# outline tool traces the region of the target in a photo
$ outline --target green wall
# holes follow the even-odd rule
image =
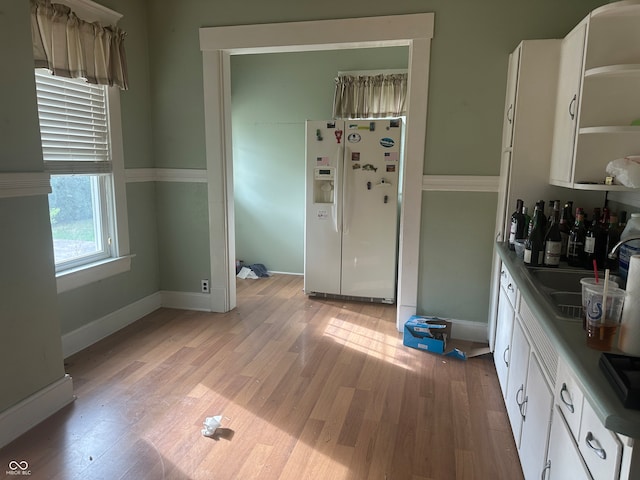
[[[157,199],[159,254],[161,269],[161,290],[199,292],[201,287],[200,280],[210,278],[210,260],[208,240],[208,222],[207,185],[203,183],[186,183],[162,182],[157,185]]]
[[[272,271],[303,274],[304,266],[305,120],[331,119],[335,80],[338,71],[407,68],[408,51],[406,47],[259,55],[232,56],[232,110],[234,190],[236,238],[236,257],[248,263],[263,263]]]
[[[0,412],[12,406],[33,393],[62,378],[64,374],[53,260],[53,252],[47,200],[44,195],[0,199]],[[7,60],[11,68],[5,68],[0,78],[0,174],[10,172],[42,172],[43,166],[38,127],[28,2],[3,1],[0,7],[0,58]]]
[[[424,314],[481,322],[488,320],[490,274],[492,261],[494,226],[497,203],[497,195],[492,193],[462,192],[424,192],[422,206],[420,268],[421,273],[418,290],[418,311]]]

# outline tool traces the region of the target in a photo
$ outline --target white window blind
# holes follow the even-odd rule
[[[36,85],[41,136],[44,160],[48,170],[52,173],[84,173],[103,174],[111,172],[110,149],[106,92],[104,86],[90,84],[80,80],[55,77],[46,72],[36,71]]]

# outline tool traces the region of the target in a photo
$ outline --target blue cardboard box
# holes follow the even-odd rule
[[[451,336],[451,322],[437,317],[429,317],[414,315],[404,324],[403,344],[409,347],[459,359],[466,360],[467,356],[463,351],[457,348],[452,348],[447,351],[447,343]]]

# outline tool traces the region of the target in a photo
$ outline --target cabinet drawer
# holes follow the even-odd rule
[[[619,476],[622,448],[622,444],[614,433],[606,429],[597,417],[589,402],[585,401],[583,404],[583,409],[582,418],[578,443],[579,449],[594,479],[603,480],[616,480]]]
[[[558,375],[555,388],[555,402],[560,409],[575,440],[577,440],[579,435],[580,424],[582,416],[584,397],[581,389],[578,383],[570,372],[564,362],[559,362]]]
[[[510,304],[515,308],[516,296],[516,286],[514,281],[512,277],[506,267],[503,265],[501,266],[500,281],[501,287],[504,291],[509,300]]]

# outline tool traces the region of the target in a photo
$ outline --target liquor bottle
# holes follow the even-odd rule
[[[551,267],[558,267],[560,263],[562,240],[559,226],[560,222],[559,219],[560,215],[559,208],[560,203],[559,200],[553,202],[553,209],[551,218],[546,233],[544,240],[544,265]]]
[[[602,261],[603,260],[598,258],[598,252],[602,250],[602,247],[597,244],[599,239],[601,242],[600,215],[600,208],[594,208],[593,216],[591,222],[586,230],[584,244],[584,258],[585,262],[583,266],[588,269],[593,268],[593,262],[595,259],[598,269],[603,268]]]
[[[509,248],[513,251],[515,248],[515,240],[521,238],[525,227],[524,222],[525,219],[522,211],[523,209],[523,199],[517,199],[516,204],[516,210],[512,213],[511,218],[510,230],[509,237]]]
[[[543,264],[544,254],[544,212],[544,201],[538,201],[535,206],[533,218],[531,224],[532,226],[531,231],[525,242],[524,263],[529,266],[539,266]]]
[[[611,212],[610,217],[608,230],[607,235],[605,252],[609,252],[614,245],[620,240],[620,231],[618,228],[618,217],[616,212]],[[613,259],[608,258],[608,255],[605,255],[605,267],[611,271],[616,272],[618,268],[618,261],[617,256]]]
[[[584,267],[585,263],[584,258],[584,245],[586,233],[586,229],[584,223],[584,213],[582,208],[578,207],[575,215],[576,219],[574,224],[570,231],[567,250],[567,261],[569,266]]]
[[[571,206],[573,202],[567,202],[564,206],[561,215],[559,223],[559,227],[561,238],[561,260],[566,261],[567,259],[567,246],[569,235],[570,230],[572,225],[571,219],[573,216],[571,212]]]

